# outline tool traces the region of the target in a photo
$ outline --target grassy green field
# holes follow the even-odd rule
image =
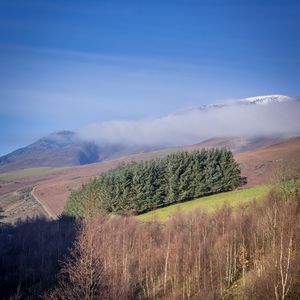
[[[49,174],[54,172],[59,171],[66,169],[67,168],[63,168],[43,167],[38,167],[36,168],[31,168],[23,169],[15,171],[3,173],[0,174],[0,181],[3,181],[7,182],[15,180],[19,180],[28,177],[35,176],[39,176]]]
[[[185,212],[189,212],[193,210],[198,208],[202,208],[209,212],[213,211],[221,207],[225,203],[234,208],[241,204],[246,203],[254,199],[259,200],[267,194],[271,187],[267,185],[262,185],[247,189],[242,189],[230,192],[227,192],[209,196],[198,198],[190,201],[179,203],[165,207],[137,216],[138,219],[143,221],[146,220],[150,220],[154,218],[157,220],[162,222],[167,221],[170,216],[179,210]]]

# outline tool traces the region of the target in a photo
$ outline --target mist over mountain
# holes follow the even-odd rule
[[[219,104],[206,105],[185,111],[171,114],[159,118],[129,121],[116,120],[97,124],[92,124],[80,130],[79,135],[82,139],[91,140],[98,144],[112,144],[117,143],[134,145],[154,145],[162,147],[185,145],[196,143],[214,137],[230,136],[236,137],[275,136],[292,136],[300,134],[300,124],[299,120],[300,110],[300,102],[293,98],[281,95],[269,95],[242,99],[237,101],[229,101]]]
[[[65,130],[52,133],[28,146],[21,148],[1,157],[0,158],[0,172],[5,172],[19,169],[45,166],[50,167],[56,167],[82,165],[115,158],[133,153],[153,150],[153,148],[146,146],[140,146],[135,145],[131,146],[119,144],[111,144],[99,145],[92,141],[82,140],[76,132],[68,131]]]
[[[81,129],[77,132],[67,131],[58,131],[40,139],[31,145],[17,150],[0,158],[0,172],[4,172],[24,168],[46,166],[54,167],[80,165],[116,158],[135,153],[146,152],[165,147],[183,146],[195,144],[197,148],[206,147],[219,147],[226,146],[237,152],[252,149],[287,137],[300,135],[300,101],[286,96],[276,95],[246,98],[236,101],[229,101],[219,104],[207,105],[181,112],[154,119],[131,121],[125,121],[119,120],[93,124]]]

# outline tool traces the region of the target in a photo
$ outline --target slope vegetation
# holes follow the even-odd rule
[[[251,201],[255,199],[258,200],[262,199],[270,190],[271,186],[265,185],[255,187],[246,189],[242,189],[234,191],[221,193],[209,196],[202,197],[189,201],[172,205],[139,215],[137,218],[142,221],[153,220],[157,220],[163,222],[167,221],[171,217],[178,212],[188,213],[200,208],[204,210],[209,212],[213,212],[218,209],[219,209],[225,204],[232,208],[236,208],[242,205],[247,205]]]
[[[170,155],[163,159],[126,165],[106,173],[99,178],[86,185],[78,191],[72,193],[65,209],[65,213],[70,216],[83,216],[87,209],[93,209],[98,210],[103,209],[109,212],[121,214],[134,213],[139,213],[181,201],[193,199],[202,196],[232,190],[246,183],[246,179],[240,175],[240,170],[238,165],[234,160],[232,152],[224,148],[221,149],[213,149],[189,152],[182,152]]]

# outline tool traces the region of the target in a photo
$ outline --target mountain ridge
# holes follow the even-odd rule
[[[257,104],[264,105],[274,103],[279,103],[297,101],[297,99],[286,95],[275,94],[273,95],[268,95],[249,97],[233,100],[228,100],[223,102],[210,104],[201,105],[201,106],[189,109],[188,111],[199,110],[205,110],[215,108],[222,108],[227,106],[242,105],[246,105]],[[182,114],[185,112],[179,112],[175,114]]]
[[[73,166],[93,163],[116,158],[132,154],[147,152],[160,149],[162,147],[141,142],[140,146],[136,144],[108,143],[99,144],[92,140],[83,139],[77,132],[66,130],[62,130],[51,133],[44,137],[29,145],[16,150],[6,155],[0,157],[0,173],[21,169],[35,167],[41,167],[45,166],[50,167]],[[231,148],[233,152],[239,152],[253,149],[258,146],[262,146],[275,141],[280,140],[281,136],[264,136],[258,133],[255,137],[226,136],[209,136],[205,138],[199,138],[199,141],[208,147],[214,146],[218,147],[222,146]],[[217,104],[210,104],[201,106],[191,110],[200,110],[205,112],[206,110],[217,109],[229,106],[244,105],[268,105],[274,103],[280,103],[296,101],[298,99],[283,95],[268,95],[264,96],[249,97],[234,101],[229,101]],[[183,111],[176,114],[184,114],[189,111]],[[187,146],[182,144],[177,147]],[[147,140],[147,135],[144,139]],[[165,145],[164,148],[169,148]],[[216,139],[219,139],[217,143]]]

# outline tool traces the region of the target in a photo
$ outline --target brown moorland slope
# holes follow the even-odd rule
[[[300,161],[300,137],[295,137],[282,142],[263,147],[250,151],[242,153],[235,155],[236,159],[241,165],[242,174],[247,177],[248,181],[247,187],[255,186],[260,184],[264,184],[268,182],[270,178],[272,171],[277,164],[282,161]]]
[[[86,165],[67,168],[62,170],[57,169],[51,173],[42,174],[38,176],[30,176],[13,181],[1,182],[0,189],[0,196],[9,193],[13,193],[18,190],[28,187],[32,188],[32,196],[43,206],[45,211],[54,219],[58,217],[62,212],[65,204],[71,191],[76,189],[94,177],[100,175],[104,172],[119,165],[133,161],[140,161],[163,157],[171,153],[185,150],[189,151],[206,147],[224,146],[225,139],[212,139],[201,143],[186,147],[167,149],[152,152],[126,156],[118,159]],[[260,184],[267,183],[272,170],[277,163],[283,160],[292,160],[300,158],[300,137],[287,139],[278,143],[258,148],[257,149],[235,154],[236,160],[241,164],[242,174],[248,177],[248,182],[247,187],[251,187]]]
[[[178,149],[164,150],[145,154],[135,155],[116,160],[73,168],[53,179],[49,179],[38,184],[34,191],[35,195],[40,201],[52,214],[54,218],[58,216],[62,213],[65,203],[71,191],[78,188],[93,177],[101,174],[109,169],[114,168],[123,163],[127,163],[134,160],[135,161],[147,160],[159,157],[163,157],[171,152],[178,151]],[[293,160],[300,156],[300,137],[276,144],[241,153],[236,155],[237,161],[241,164],[242,174],[248,177],[248,182],[247,187],[251,187],[259,184],[263,184],[268,182],[270,174],[277,162],[284,160]],[[191,147],[186,150],[196,149]]]

